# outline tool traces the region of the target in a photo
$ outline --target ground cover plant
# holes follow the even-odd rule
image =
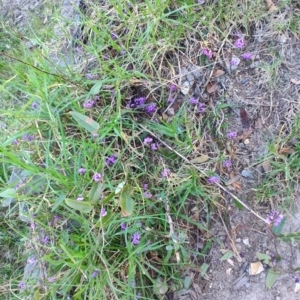
[[[3,19],[0,34],[1,64],[1,134],[0,157],[2,167],[0,173],[0,196],[5,207],[1,210],[1,267],[0,292],[8,299],[175,299],[175,291],[191,286],[192,279],[187,270],[195,269],[198,282],[207,280],[213,244],[225,246],[212,232],[218,214],[226,218],[228,203],[250,212],[278,235],[282,234],[283,210],[289,210],[298,180],[298,118],[295,114],[288,130],[276,127],[265,141],[268,145],[268,152],[257,155],[255,165],[266,162],[272,167],[255,190],[254,200],[242,199],[243,181],[236,177],[241,169],[245,177],[254,176],[239,165],[237,143],[246,143],[253,131],[250,107],[230,103],[225,85],[218,79],[239,65],[245,67],[255,62],[260,50],[250,47],[255,29],[265,23],[268,35],[276,37],[285,32],[294,37],[299,33],[299,4],[294,1],[267,2],[259,1],[150,1],[84,1],[75,9],[80,16],[80,25],[72,36],[67,29],[69,25],[60,15],[60,5],[47,7],[49,23],[43,24],[39,16],[34,16],[34,25],[23,31],[9,27]],[[268,64],[258,66],[265,77],[262,82],[271,88],[278,83],[277,70],[281,64],[274,45],[267,44],[274,53],[267,53]],[[287,200],[269,216],[257,212],[251,207],[262,201],[266,210],[271,204],[266,202],[276,195],[284,196]],[[240,124],[238,131],[231,122],[237,111]],[[298,240],[298,234],[278,236],[286,240]],[[240,255],[233,250],[223,260]],[[274,275],[266,284],[272,287]],[[278,184],[282,182],[281,189],[274,191]]]

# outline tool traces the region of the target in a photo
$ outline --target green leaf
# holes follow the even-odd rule
[[[243,210],[244,208],[244,206],[239,202],[234,199],[233,198],[233,202],[236,207],[240,210]]]
[[[60,194],[58,198],[56,200],[52,208],[52,212],[54,212],[59,205],[65,200],[66,196],[65,194]]]
[[[100,127],[100,125],[91,118],[82,114],[78,112],[72,111],[71,114],[72,116],[79,125],[84,128],[91,133],[97,133]]]
[[[184,288],[187,290],[190,288],[192,281],[191,277],[187,276],[186,276],[184,280]]]
[[[204,262],[200,268],[200,272],[201,276],[205,276],[209,267],[209,265],[205,263]]]
[[[88,202],[79,201],[68,199],[70,198],[66,198],[65,201],[68,206],[76,210],[78,210],[83,213],[90,213],[93,208],[93,206]]]
[[[228,250],[220,259],[220,261],[224,261],[234,256],[234,252],[230,250]]]
[[[97,81],[91,89],[90,92],[91,95],[95,95],[98,94],[102,86],[103,82],[104,81],[98,81],[98,83]]]
[[[268,255],[263,253],[257,253],[257,257],[258,259],[263,261],[265,264],[269,264],[271,259],[272,258]]]
[[[300,240],[300,232],[292,232],[294,233],[289,233],[281,234],[277,235],[278,238],[282,240],[282,241],[287,243],[294,242]]]
[[[116,194],[120,193],[125,185],[125,181],[124,181],[120,183],[117,187],[115,191],[115,195]]]
[[[273,286],[277,279],[280,275],[280,272],[276,271],[272,270],[274,269],[269,269],[268,273],[266,277],[266,288],[269,289]]]
[[[16,190],[12,188],[10,188],[5,190],[1,192],[0,193],[0,197],[3,198],[15,198],[16,196]]]
[[[112,219],[114,215],[111,211],[108,211],[106,216],[102,217],[100,217],[100,218],[97,222],[95,226],[98,228],[104,228],[108,226]]]
[[[286,218],[284,217],[281,222],[280,222],[278,226],[273,226],[272,231],[275,235],[277,235],[281,234],[282,230],[286,220]]]
[[[129,185],[128,185],[124,187],[120,196],[120,206],[122,211],[122,215],[126,217],[132,215],[134,206],[134,201],[131,197],[131,195],[133,192],[134,188]]]
[[[95,183],[92,187],[89,193],[89,199],[92,204],[99,204],[96,202],[100,202],[100,198],[102,194],[103,190],[103,184],[101,183]]]
[[[103,205],[107,204],[115,195],[115,193],[113,192],[111,193],[106,197],[100,201],[100,204]]]

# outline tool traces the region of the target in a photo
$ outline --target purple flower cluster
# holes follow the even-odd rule
[[[213,53],[211,52],[213,51],[207,48],[203,48],[202,50],[202,54],[209,58],[210,59],[212,59]]]
[[[84,199],[84,198],[81,194],[79,195],[78,196],[76,200],[79,201],[83,201]]]
[[[274,212],[273,210],[269,216],[266,221],[269,223],[267,224],[273,224],[273,226],[278,226],[281,222],[283,219],[283,215],[278,211],[274,210]]]
[[[83,107],[87,109],[90,109],[94,107],[96,102],[94,99],[90,99],[86,100],[83,104]]]
[[[105,208],[103,207],[102,207],[100,212],[100,216],[103,217],[105,217],[107,214],[107,212]]]
[[[118,157],[115,153],[114,155],[112,155],[107,158],[105,163],[107,167],[109,167],[116,163]]]
[[[150,137],[146,137],[143,142],[144,145],[150,145],[151,150],[153,151],[157,151],[159,147],[159,144],[157,142],[153,142],[153,139]]]
[[[169,88],[171,93],[173,93],[177,92],[177,86],[176,85],[172,83]]]
[[[232,139],[237,137],[237,132],[235,131],[231,132],[228,132],[227,134],[227,138]]]
[[[253,55],[251,54],[253,53],[245,53],[241,55],[242,58],[246,60],[251,60]]]
[[[205,104],[203,103],[199,103],[198,106],[198,110],[200,113],[204,113],[206,111]]]
[[[134,99],[132,100],[134,101],[132,101],[127,105],[131,108],[137,108],[137,107],[145,105],[146,99],[146,97],[139,97]]]
[[[78,169],[78,174],[81,175],[82,175],[86,173],[86,169],[82,167]]]
[[[240,49],[244,48],[245,44],[245,40],[241,37],[239,38],[235,41],[234,46],[235,48]]]
[[[99,275],[100,270],[96,269],[95,269],[92,274],[91,277],[93,278],[97,277],[98,273]]]
[[[126,223],[122,222],[120,226],[121,228],[121,230],[126,230],[126,226],[127,228]]]
[[[194,97],[192,97],[189,99],[189,103],[192,104],[197,104],[198,103],[198,99]]]
[[[152,195],[149,191],[148,188],[148,184],[144,184],[143,187],[144,193],[144,197],[148,199],[149,199],[153,196]]]
[[[102,177],[100,173],[94,173],[94,176],[93,174],[92,178],[95,182],[99,182],[100,181]]]
[[[212,176],[208,178],[207,181],[209,184],[216,184],[220,182],[220,177],[216,176]]]
[[[151,103],[147,106],[145,108],[145,112],[150,115],[153,115],[155,112],[157,108],[157,107],[156,103],[153,102]]]
[[[39,106],[37,102],[35,101],[34,101],[31,106],[33,110],[35,110],[39,108]]]
[[[169,169],[165,168],[164,169],[161,174],[163,176],[161,177],[165,179],[170,176],[171,172]]]
[[[24,141],[29,141],[27,142],[32,141],[35,139],[34,135],[26,134],[24,134],[22,138]]]
[[[228,159],[224,161],[222,165],[222,166],[226,168],[230,168],[232,165],[232,163],[230,159]]]
[[[136,232],[132,235],[132,244],[134,245],[138,245],[140,243],[140,239],[141,237],[140,233]]]

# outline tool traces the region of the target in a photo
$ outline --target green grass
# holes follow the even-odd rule
[[[38,41],[39,46],[27,48],[16,34],[3,27],[1,34],[1,88],[3,103],[0,112],[1,118],[7,126],[1,138],[0,154],[1,168],[0,185],[2,193],[13,193],[17,202],[1,212],[0,237],[5,247],[1,254],[0,291],[17,299],[94,299],[136,299],[140,294],[143,299],[161,299],[166,292],[184,287],[183,270],[192,266],[195,243],[192,236],[193,230],[210,231],[210,214],[218,204],[219,190],[206,184],[206,177],[218,172],[224,157],[226,122],[220,123],[220,115],[226,113],[226,105],[220,103],[201,116],[185,103],[171,120],[156,119],[138,110],[129,109],[126,105],[130,99],[146,96],[148,103],[155,102],[158,108],[165,108],[171,82],[179,84],[174,72],[178,55],[187,56],[186,44],[194,41],[195,53],[191,58],[204,70],[211,70],[212,64],[200,57],[202,47],[220,47],[219,41],[232,41],[232,34],[241,30],[247,35],[256,21],[263,20],[266,16],[260,1],[219,1],[203,9],[193,1],[131,1],[131,8],[123,1],[110,1],[109,11],[91,3],[86,15],[82,16],[84,43],[76,41],[92,64],[65,68],[51,64],[51,53],[60,51],[51,29],[36,31],[34,26],[41,27],[38,19],[21,39]],[[291,182],[298,171],[297,155],[293,154],[287,159],[274,153],[272,157],[273,175],[284,176],[287,182]],[[40,282],[34,276],[25,282],[26,289],[19,289],[18,285],[23,279],[23,268],[29,255],[34,255],[42,270]],[[8,183],[14,167],[27,171],[25,185],[34,189],[35,193],[27,193],[13,189],[18,182]],[[201,154],[208,154],[211,159],[205,164],[201,172],[185,162],[181,156],[189,159]],[[212,244],[211,239],[207,239],[205,248],[197,254],[197,265],[209,262],[207,255]],[[151,131],[160,145],[159,150],[153,151],[142,143]],[[99,97],[93,109],[84,109],[83,102]],[[272,181],[268,180],[264,197],[269,198],[273,191]],[[27,225],[17,219],[21,211],[31,220]],[[105,163],[107,158],[115,154],[118,160],[109,167]],[[137,245],[132,244],[132,237],[137,232],[142,237]],[[147,182],[151,199],[145,197],[143,187]],[[100,182],[94,182],[92,176],[96,172],[102,175]],[[24,134],[33,135],[35,140],[23,141]],[[60,19],[57,7],[51,24]],[[163,169],[171,170],[167,178],[162,178]],[[206,220],[199,220],[199,213],[204,209]],[[83,175],[78,174],[80,166],[87,170]],[[295,16],[291,30],[299,25]],[[28,211],[21,210],[22,202],[27,205]],[[275,72],[278,65],[270,66],[270,72]],[[107,211],[107,216],[100,216],[103,208]],[[86,79],[87,74],[95,75],[94,79]],[[34,102],[38,103],[38,109],[31,109]],[[81,202],[76,200],[80,194],[85,199]],[[203,151],[196,148],[201,143]],[[120,229],[125,222],[126,230]],[[112,33],[119,37],[113,40]],[[164,146],[162,141],[171,147]],[[96,269],[98,273],[93,279]]]

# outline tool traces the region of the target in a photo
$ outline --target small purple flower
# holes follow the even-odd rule
[[[85,78],[86,76],[86,79],[90,80],[94,79],[95,75],[89,73],[87,74],[86,74]]]
[[[173,93],[175,93],[177,90],[177,86],[176,85],[172,83],[169,88],[171,89],[169,90]]]
[[[108,167],[116,163],[117,159],[117,155],[115,154],[111,156],[109,156],[106,160],[106,166],[108,166]]]
[[[202,54],[206,56],[210,59],[212,59],[212,55],[213,56],[212,50],[211,50],[207,48],[203,48],[202,50]]]
[[[242,49],[245,45],[245,42],[243,38],[241,37],[237,39],[234,44],[234,47],[238,49]]]
[[[100,270],[96,269],[95,269],[92,274],[91,277],[93,278],[97,277],[98,273],[99,275]]]
[[[222,165],[224,167],[228,168],[232,166],[232,163],[230,159],[228,159],[224,161]]]
[[[14,145],[18,145],[19,143],[17,139],[16,139],[11,143]]]
[[[95,182],[99,182],[100,181],[102,177],[100,173],[94,173],[93,177],[92,178]]]
[[[143,186],[144,191],[147,191],[148,189],[148,183],[145,183]]]
[[[34,221],[31,221],[30,223],[30,227],[31,229],[35,229],[36,226],[35,225]]]
[[[198,0],[198,4],[202,5],[205,4],[205,0]]]
[[[107,212],[105,208],[103,206],[101,209],[100,215],[101,217],[105,217],[107,214]]]
[[[144,196],[146,199],[150,199],[152,196],[152,194],[148,191],[146,191],[144,192]]]
[[[31,264],[35,263],[36,261],[35,257],[29,257],[27,260],[28,263]]]
[[[197,104],[198,103],[198,99],[194,97],[193,97],[189,99],[189,103],[192,104]]]
[[[49,277],[47,278],[48,282],[53,283],[51,282],[55,282],[55,278],[53,277]]]
[[[220,178],[217,176],[212,176],[208,178],[207,181],[209,184],[215,184],[220,182]]]
[[[171,173],[171,171],[169,169],[165,168],[162,172],[161,174],[163,178],[167,178]]]
[[[204,113],[206,111],[205,104],[203,103],[199,103],[198,106],[198,110],[200,113]]]
[[[245,53],[241,55],[242,58],[246,60],[251,60],[252,58],[252,53]]]
[[[79,201],[83,201],[84,199],[84,197],[80,194],[77,198],[76,200]]]
[[[121,230],[126,230],[126,226],[127,228],[126,223],[122,222],[120,226],[121,228]]]
[[[239,61],[239,58],[235,57],[233,57],[230,62],[231,65],[233,66],[238,65]]]
[[[81,167],[81,168],[78,169],[78,174],[81,175],[85,174],[86,173],[86,169]]]
[[[92,137],[95,138],[96,138],[100,135],[98,133],[94,132],[93,134],[92,132]]]
[[[228,139],[232,139],[236,137],[237,137],[237,132],[235,131],[231,132],[229,132],[227,133],[227,137]]]
[[[144,105],[146,101],[146,97],[139,97],[134,99],[134,104],[137,106]]]
[[[111,36],[112,39],[115,40],[119,37],[114,33],[112,33]]]
[[[25,284],[22,280],[18,285],[19,290],[20,289],[24,289],[25,288]]]
[[[96,102],[94,101],[96,100],[89,99],[85,101],[83,105],[84,108],[89,109],[93,108]]]
[[[268,224],[274,223],[273,224],[275,227],[279,225],[283,219],[283,215],[278,211],[274,210],[274,212],[273,210],[269,216],[266,221],[268,222]]]
[[[41,239],[41,243],[43,244],[47,244],[51,241],[50,240],[49,236],[45,235],[47,236],[43,236]]]
[[[300,283],[300,278],[297,277],[295,280],[295,283]]]
[[[150,137],[146,137],[143,142],[144,145],[149,144],[153,142],[153,139]]]
[[[140,241],[140,237],[141,237],[139,233],[137,232],[135,232],[132,237],[132,244],[134,245],[138,245]]]
[[[146,113],[150,115],[153,115],[155,112],[157,108],[157,107],[156,103],[150,103],[145,109]]]
[[[24,141],[33,141],[35,139],[34,135],[24,134],[22,138]]]
[[[152,151],[157,151],[158,149],[158,143],[152,143],[151,142],[150,147]]]
[[[15,190],[17,190],[21,188],[21,187],[25,185],[26,181],[26,178],[24,178],[24,179],[19,181],[17,185],[15,186]]]
[[[126,54],[126,50],[121,50],[120,54],[123,56]]]
[[[33,110],[34,108],[34,110],[38,109],[39,106],[37,102],[35,101],[34,101],[31,106]]]
[[[175,102],[175,98],[170,98],[170,100],[169,98],[167,102],[171,104],[173,104]]]
[[[130,287],[135,287],[135,280],[131,280],[130,285],[132,286]]]

